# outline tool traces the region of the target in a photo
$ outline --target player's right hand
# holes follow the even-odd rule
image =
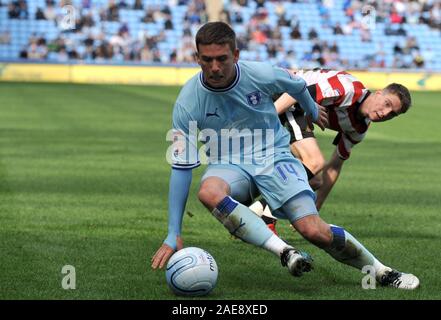
[[[163,243],[160,248],[156,251],[155,255],[152,257],[151,262],[151,266],[154,270],[158,268],[161,269],[165,266],[169,259],[173,254],[176,250],[164,243]],[[181,237],[177,236],[176,238],[177,244],[177,250],[181,250],[183,247],[183,241]]]
[[[329,122],[328,113],[326,107],[320,105],[316,103],[316,105],[318,109],[318,118],[315,122],[322,130],[323,132],[327,126],[328,128]]]

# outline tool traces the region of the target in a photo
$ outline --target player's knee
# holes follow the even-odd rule
[[[200,188],[198,194],[198,198],[201,202],[203,204],[208,208],[211,210],[217,206],[219,202],[221,202],[227,195],[227,193],[225,189],[209,183],[203,183]]]
[[[218,195],[213,188],[208,188],[210,187],[202,188],[202,186],[198,193],[198,198],[200,202],[210,209],[216,207],[216,200],[218,197]]]

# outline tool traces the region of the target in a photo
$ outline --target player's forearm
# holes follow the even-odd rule
[[[317,209],[320,210],[320,209],[328,196],[339,177],[344,161],[334,154],[332,160],[325,165],[323,170],[322,175],[323,182],[321,187],[317,190],[316,195],[317,195],[316,204]]]
[[[317,198],[316,199],[316,206],[318,210],[320,210],[322,206],[338,178],[338,173],[337,175],[335,171],[329,170],[325,170],[327,171],[323,171],[322,175],[323,179],[323,183],[321,187],[316,191]]]
[[[181,235],[183,215],[189,192],[192,179],[192,170],[182,170],[172,169],[169,186],[168,207],[168,215],[169,219],[168,226],[168,235],[164,243],[165,243],[176,250],[176,237]]]
[[[283,93],[274,103],[276,110],[278,114],[281,114],[287,111],[288,108],[296,103],[296,100],[286,93]]]
[[[313,121],[317,120],[319,115],[319,111],[317,107],[315,102],[306,88],[306,82],[304,88],[304,89],[298,93],[294,94],[289,93],[300,105],[307,115],[310,115]]]

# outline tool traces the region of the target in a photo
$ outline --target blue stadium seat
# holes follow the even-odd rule
[[[372,42],[361,42],[360,30],[354,30],[352,35],[334,35],[332,29],[323,27],[324,22],[320,16],[318,1],[306,1],[298,2],[284,1],[283,5],[285,9],[285,17],[290,20],[295,17],[300,20],[300,28],[303,38],[299,40],[292,40],[290,36],[292,27],[280,27],[282,41],[285,51],[294,50],[300,59],[304,53],[310,51],[313,43],[306,38],[311,28],[315,28],[318,33],[320,40],[324,40],[331,44],[336,42],[340,49],[341,57],[356,62],[361,60],[366,55],[374,55],[380,46],[386,53],[386,63],[390,66],[393,61],[393,46],[397,43],[403,46],[408,38],[404,36],[385,36],[386,23],[375,23],[375,29],[371,30]],[[188,10],[188,5],[174,6],[169,4],[169,0],[143,0],[144,10],[133,10],[134,0],[125,0],[128,6],[119,10],[120,22],[101,21],[99,12],[106,9],[108,5],[108,0],[91,0],[93,10],[85,9],[84,13],[92,12],[96,25],[91,31],[94,35],[102,26],[106,39],[110,39],[121,28],[122,23],[126,23],[134,42],[141,31],[147,31],[150,36],[161,34],[164,29],[164,19],[160,19],[155,23],[145,23],[141,22],[147,8],[161,8],[168,5],[172,15],[173,30],[165,30],[165,38],[158,45],[162,54],[167,55],[180,45],[184,29],[184,17]],[[16,56],[23,46],[27,44],[31,35],[35,34],[46,37],[48,41],[59,36],[63,30],[52,21],[45,21],[35,20],[35,13],[38,8],[45,8],[46,0],[27,0],[29,16],[27,20],[8,19],[8,10],[6,6],[0,7],[0,32],[11,32],[11,45],[0,45],[0,57]],[[408,35],[416,37],[422,51],[430,49],[435,53],[441,52],[441,35],[439,30],[434,30],[425,24],[402,24]],[[257,10],[257,5],[255,1],[248,1],[248,6],[238,8],[245,22],[233,25],[238,35],[246,34],[250,20]],[[342,9],[346,0],[333,0],[329,9],[329,20],[333,26],[337,21],[343,26],[350,20]],[[251,50],[242,52],[242,58],[253,59],[269,59],[267,50],[263,45]],[[272,29],[276,28],[278,21],[275,2],[265,1],[264,5],[268,13],[268,22]],[[82,41],[86,38],[85,34],[71,32],[62,34],[78,47],[82,46]],[[426,68],[439,70],[441,61],[439,53],[433,63],[428,62]],[[73,0],[73,4],[78,8],[83,4],[83,0]],[[199,26],[192,25],[191,30],[194,36]],[[283,55],[276,55],[276,61],[284,58]],[[122,58],[118,56],[114,61],[118,61]],[[56,57],[52,54],[49,59]]]

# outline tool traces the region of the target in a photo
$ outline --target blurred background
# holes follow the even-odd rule
[[[306,68],[321,67],[343,69],[416,69],[422,71],[441,71],[441,0],[387,0],[383,1],[327,0],[272,1],[254,0],[109,0],[0,0],[0,59],[7,62],[22,61],[62,63],[159,64],[194,64],[194,36],[199,27],[207,21],[220,20],[230,23],[237,33],[242,59],[270,61],[274,64],[290,68]]]

